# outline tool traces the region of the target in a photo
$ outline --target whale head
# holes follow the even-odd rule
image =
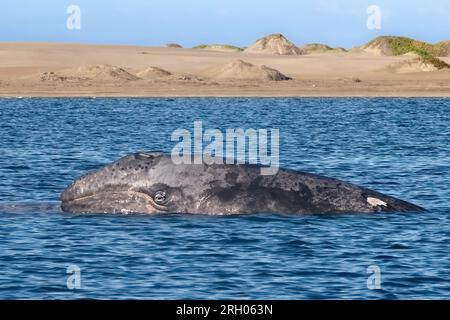
[[[61,194],[62,210],[68,212],[99,213],[157,213],[177,210],[174,204],[179,203],[179,199],[184,198],[179,188],[170,187],[163,181],[168,180],[173,172],[167,171],[166,165],[167,159],[162,157],[162,153],[136,153],[120,159],[99,169],[87,173],[74,180]]]

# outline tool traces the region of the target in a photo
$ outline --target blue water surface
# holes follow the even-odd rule
[[[83,298],[114,299],[218,299],[415,299],[450,298],[450,99],[366,99],[362,98],[318,99],[273,98],[117,99],[1,99],[0,105],[0,299],[79,299]],[[172,214],[151,216],[69,215],[58,212],[58,196],[63,189],[75,176],[132,152],[150,150],[170,151],[174,145],[169,136],[177,128],[192,130],[194,120],[202,120],[204,128],[254,128],[279,128],[280,134],[281,166],[343,179],[414,203],[429,209],[426,213],[307,216],[260,215],[223,217],[176,215]],[[70,289],[75,274],[66,272],[80,268],[80,288]],[[379,288],[371,280],[379,275],[381,280]]]

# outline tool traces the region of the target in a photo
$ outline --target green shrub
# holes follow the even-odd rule
[[[176,43],[169,43],[165,46],[167,47],[172,48],[182,48],[182,46]]]
[[[227,49],[239,51],[243,51],[245,49],[236,46],[224,44],[211,44],[209,45],[203,44],[195,46],[194,45],[193,49],[201,49],[214,48],[212,47]]]
[[[194,49],[203,49],[207,48],[207,45],[203,44],[199,45],[192,47]]]
[[[425,63],[429,63],[433,65],[439,70],[443,69],[450,68],[450,65],[448,64],[444,61],[438,58],[431,56],[424,56],[420,57],[420,60]]]
[[[450,53],[450,41],[443,41],[436,44],[432,44],[420,41],[405,37],[389,36],[381,36],[369,42],[369,45],[375,45],[390,49],[392,51],[392,55],[397,56],[405,54],[411,52],[415,53],[423,57],[432,56],[448,56]]]

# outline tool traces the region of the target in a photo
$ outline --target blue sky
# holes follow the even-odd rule
[[[188,47],[203,43],[226,43],[238,45],[248,45],[258,38],[270,33],[281,32],[298,45],[313,42],[321,42],[336,46],[350,47],[361,44],[379,35],[403,35],[431,42],[450,39],[450,0],[444,0],[311,0],[139,0],[2,0],[0,4],[0,41],[37,41],[151,45],[159,45],[174,41]],[[66,10],[71,3],[81,7],[81,30],[67,30],[66,25],[67,15]],[[381,30],[370,30],[366,27],[367,15],[366,10],[369,5],[378,5],[382,11]]]

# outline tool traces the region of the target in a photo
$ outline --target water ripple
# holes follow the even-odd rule
[[[217,298],[290,299],[379,299],[450,298],[450,262],[447,257],[450,250],[450,162],[449,99],[269,99],[231,98],[227,99],[19,99],[0,100],[1,135],[0,152],[0,298],[8,299],[27,298],[48,299],[110,298],[191,299]],[[203,120],[205,128],[280,128],[281,164],[287,167],[348,180],[416,203],[429,209],[425,214],[330,215],[297,217],[265,214],[234,217],[163,215],[152,216],[62,215],[57,207],[59,192],[77,175],[136,150],[171,150],[170,133],[177,128],[191,129],[194,120]],[[68,265],[78,265],[81,270],[81,289],[71,291],[66,286]],[[368,290],[368,266],[378,266],[381,271],[381,289]]]

